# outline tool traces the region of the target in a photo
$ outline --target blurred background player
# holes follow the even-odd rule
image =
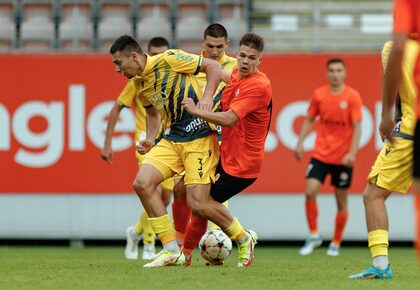
[[[204,197],[200,200],[187,200],[189,205],[194,213],[187,231],[182,249],[186,257],[186,266],[190,265],[192,258],[192,253],[207,228],[207,220],[211,221],[220,227],[230,239],[235,240],[238,246],[238,267],[250,267],[254,257],[254,248],[258,238],[257,234],[253,231],[244,229],[236,217],[231,216],[229,210],[221,204],[253,184],[261,172],[264,155],[264,146],[270,125],[272,105],[272,92],[271,83],[267,76],[258,70],[262,57],[262,52],[264,48],[264,41],[262,37],[253,33],[246,33],[240,40],[237,56],[238,66],[232,73],[226,71],[222,73],[224,82],[228,83],[222,95],[221,106],[221,112],[207,112],[197,107],[192,99],[184,99],[183,105],[188,112],[214,124],[220,125],[222,129],[221,157],[217,169],[218,178],[211,188],[210,197]],[[183,184],[179,181],[175,191]]]
[[[237,66],[237,62],[236,58],[231,57],[226,54],[226,51],[229,45],[228,33],[224,26],[217,23],[215,23],[210,25],[205,29],[202,42],[203,49],[201,53],[202,56],[216,61],[220,64],[223,69],[231,71]],[[184,237],[191,215],[191,211],[187,205],[184,194],[178,196],[174,196],[174,200],[172,205],[175,230],[176,237],[179,244],[182,244]],[[213,110],[218,110],[222,93],[226,85],[227,84],[221,80],[214,96],[214,106]],[[196,77],[203,91],[207,82],[206,73],[200,72]],[[219,228],[212,223],[210,223],[211,228],[214,229]],[[218,127],[218,132],[221,133],[219,125]],[[227,206],[227,201],[224,205]]]
[[[411,99],[416,95],[414,84],[417,84],[417,122],[414,134],[413,167],[415,186],[418,190],[415,182],[420,181],[420,125],[419,121],[420,111],[420,104],[418,96],[420,85],[420,60],[418,51],[420,26],[420,0],[395,0],[394,5],[394,23],[393,44],[385,70],[382,97],[382,116],[379,128],[382,139],[387,139],[385,151],[391,159],[391,154],[395,154],[396,165],[400,179],[391,180],[397,184],[388,184],[397,187],[408,187],[409,178],[404,175],[405,164],[411,161],[402,159],[403,154],[410,150],[411,142],[407,140],[401,140],[401,132],[403,124],[407,126],[405,139],[408,139],[412,124],[409,118],[413,118],[414,113],[408,107],[406,111],[407,123],[402,122],[394,126],[394,107],[398,94],[402,106],[404,100],[410,106],[410,95],[403,99],[403,95],[411,93]],[[389,187],[382,189],[369,184],[364,197],[369,247],[373,258],[372,266],[362,272],[348,277],[354,279],[381,279],[392,278],[392,272],[389,265],[388,250],[388,220],[385,201],[390,194]],[[411,43],[405,45],[411,34],[417,41],[416,45]],[[403,152],[404,142],[407,149]],[[419,247],[417,236],[417,249]]]
[[[143,205],[149,217],[149,222],[162,243],[163,249],[159,254],[155,255],[152,261],[143,267],[159,267],[171,265],[181,265],[185,264],[185,258],[176,241],[175,235],[165,206],[157,190],[159,184],[170,177],[185,171],[184,180],[187,190],[187,198],[198,199],[209,195],[211,183],[215,180],[215,172],[219,156],[217,133],[214,126],[184,111],[181,105],[182,100],[189,97],[194,98],[203,110],[211,111],[213,106],[213,97],[220,81],[221,73],[221,65],[212,60],[180,50],[169,50],[164,53],[152,57],[144,54],[138,43],[131,36],[125,35],[115,40],[110,50],[113,62],[116,66],[116,70],[128,78],[139,76],[138,86],[140,99],[146,109],[146,120],[147,124],[146,139],[140,140],[136,149],[142,154],[149,152],[142,163],[134,181],[133,186]],[[195,76],[199,71],[206,72],[207,82],[206,89],[202,91]],[[154,145],[161,123],[161,117],[165,123],[165,135],[158,143]]]
[[[368,177],[368,184],[364,193],[364,203],[365,207],[369,246],[373,260],[373,266],[358,274],[350,276],[350,278],[392,278],[392,272],[389,267],[388,254],[388,239],[384,240],[384,235],[388,238],[388,220],[385,202],[392,192],[408,193],[407,192],[412,182],[413,154],[413,145],[415,125],[415,121],[416,87],[412,77],[414,69],[415,61],[420,50],[419,44],[416,41],[412,40],[406,43],[404,56],[402,62],[402,77],[397,95],[392,98],[395,101],[382,100],[383,111],[395,111],[395,120],[396,124],[392,133],[388,138],[377,158]],[[382,61],[385,75],[389,67],[388,61],[392,47],[392,42],[387,42],[384,47],[382,53]],[[392,103],[396,104],[393,109],[387,107]]]
[[[300,160],[304,154],[303,142],[310,132],[315,118],[319,116],[319,121],[315,147],[306,174],[306,216],[311,234],[306,240],[299,252],[302,255],[310,255],[314,249],[322,244],[322,239],[318,231],[317,219],[318,213],[316,198],[320,188],[329,173],[331,177],[331,183],[335,188],[335,195],[338,209],[335,220],[335,227],[333,239],[328,248],[327,255],[338,256],[343,234],[348,219],[347,198],[352,178],[352,170],[358,149],[360,134],[361,113],[362,103],[360,95],[356,90],[345,84],[346,71],[344,61],[337,58],[328,60],[327,65],[327,74],[329,85],[323,86],[315,90],[308,111],[308,115],[302,126],[297,145],[294,152],[296,159]]]
[[[101,153],[103,159],[111,164],[113,160],[112,139],[113,133],[121,111],[125,107],[129,108],[134,102],[134,107],[136,119],[136,128],[134,137],[135,143],[146,137],[146,112],[141,102],[137,97],[137,90],[134,83],[134,79],[130,79],[116,101],[109,115],[104,146]],[[138,259],[138,246],[139,242],[143,237],[143,248],[142,259],[149,260],[155,255],[155,234],[148,221],[148,217],[145,211],[143,211],[139,220],[135,226],[130,226],[126,232],[126,242],[125,257],[128,259]],[[148,44],[148,53],[153,56],[164,52],[169,49],[169,43],[164,37],[155,37],[150,40]],[[173,186],[173,182],[171,178],[162,183],[160,190],[162,191],[162,198],[166,206],[170,203]],[[136,157],[139,167],[145,158],[136,151]]]

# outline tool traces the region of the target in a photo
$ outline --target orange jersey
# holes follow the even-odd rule
[[[226,86],[221,98],[222,111],[227,111],[231,108],[240,119],[232,128],[222,127],[221,160],[223,168],[230,175],[241,178],[255,178],[261,173],[264,154],[264,149],[265,141],[268,131],[271,118],[272,100],[272,93],[271,82],[264,73],[260,72],[242,79],[238,78],[238,69],[236,68],[232,73],[230,83]]]
[[[312,157],[317,159],[325,163],[338,165],[342,164],[342,159],[349,151],[351,147],[353,132],[353,122],[362,120],[362,103],[361,98],[358,92],[349,86],[345,86],[342,92],[336,95],[331,94],[329,86],[324,86],[315,90],[310,106],[308,110],[308,115],[312,118],[319,116],[319,122],[317,130],[317,135],[315,147]]]
[[[420,0],[395,0],[394,11],[394,32],[396,33],[417,34],[417,40],[420,41]],[[418,92],[420,92],[420,57],[417,57],[416,64],[414,71],[414,80],[417,86]],[[418,96],[417,101],[417,118],[420,119],[420,99]]]

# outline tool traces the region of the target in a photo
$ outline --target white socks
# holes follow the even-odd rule
[[[384,270],[388,267],[389,263],[388,256],[377,256],[373,258],[373,266],[378,269],[383,270]]]
[[[174,241],[171,241],[163,245],[163,248],[168,251],[173,253],[177,253],[180,252],[180,249],[176,241],[177,240],[172,240]]]

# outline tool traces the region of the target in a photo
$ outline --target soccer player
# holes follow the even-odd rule
[[[418,120],[414,130],[415,111],[413,113],[414,101],[420,88],[420,61],[419,54],[420,10],[420,2],[416,0],[396,0],[394,8],[394,22],[393,45],[391,50],[383,54],[383,62],[386,63],[384,77],[382,97],[382,109],[381,122],[379,128],[381,137],[387,141],[376,162],[372,172],[378,163],[378,173],[387,172],[384,176],[378,175],[375,185],[369,184],[365,191],[364,200],[367,225],[369,246],[372,256],[372,266],[358,274],[348,276],[352,279],[383,279],[392,278],[392,272],[389,265],[388,250],[388,220],[385,202],[392,191],[407,192],[411,178],[411,167],[413,167],[415,181],[420,175],[420,165],[419,161],[420,151],[418,140],[420,136],[420,128]],[[396,99],[401,106],[402,118],[394,127],[394,115]],[[417,98],[417,119],[419,119],[420,108],[419,98]],[[410,35],[417,39],[416,45],[411,41],[407,44]],[[387,168],[391,163],[395,168]],[[397,119],[400,110],[395,113]],[[414,132],[414,142],[411,142]],[[417,93],[415,89],[415,83],[417,87]],[[413,151],[413,157],[411,157],[411,151]]]
[[[327,61],[327,74],[329,85],[323,86],[315,90],[308,111],[308,115],[303,124],[294,153],[298,161],[303,157],[303,141],[310,132],[315,118],[319,117],[316,142],[312,157],[307,169],[306,178],[306,215],[309,228],[311,233],[299,251],[300,255],[310,255],[314,249],[322,244],[322,239],[318,231],[317,221],[318,211],[316,198],[320,188],[329,173],[331,177],[331,182],[335,189],[335,195],[338,209],[335,220],[335,227],[333,239],[328,248],[327,255],[338,256],[344,230],[348,219],[347,198],[352,176],[352,170],[358,149],[358,145],[360,137],[360,129],[362,101],[358,92],[343,82],[346,76],[345,62],[341,59],[335,58]]]
[[[226,50],[229,44],[228,33],[223,25],[215,23],[210,25],[205,29],[202,43],[203,49],[201,53],[201,56],[217,61],[224,70],[232,71],[237,65],[237,59],[226,55]],[[174,200],[172,205],[175,230],[176,237],[179,244],[183,243],[184,238],[191,215],[191,210],[188,208],[184,193],[179,196],[174,195]],[[218,109],[222,93],[226,85],[226,82],[221,81],[216,91],[214,98],[214,109]],[[206,74],[201,71],[197,76],[198,81],[201,88],[204,89],[207,83]],[[219,228],[212,223],[210,228],[214,229]],[[218,130],[220,132],[219,127]]]
[[[191,264],[192,252],[207,229],[207,220],[211,221],[220,227],[238,246],[239,258],[238,267],[249,267],[253,261],[254,253],[254,248],[258,238],[254,231],[246,231],[240,224],[237,218],[232,217],[229,210],[221,204],[239,193],[252,184],[261,172],[264,153],[264,146],[270,123],[272,104],[272,94],[271,83],[267,76],[258,70],[261,61],[264,44],[263,38],[253,33],[247,33],[240,39],[240,47],[237,54],[238,66],[232,73],[223,71],[223,80],[228,84],[223,92],[221,100],[221,112],[208,112],[197,107],[192,99],[184,99],[183,104],[185,109],[192,114],[212,123],[222,126],[221,159],[216,170],[220,176],[212,187],[210,196],[203,196],[199,199],[191,199],[187,197],[187,202],[193,213],[189,227],[187,231],[182,249],[186,257],[186,265]],[[182,186],[181,180],[178,185]]]
[[[134,101],[134,106],[136,118],[136,126],[134,138],[135,143],[146,136],[146,111],[138,98],[135,84],[134,79],[130,79],[118,98],[117,99],[109,115],[104,146],[101,153],[103,159],[111,165],[113,160],[112,140],[112,136],[121,111],[125,107],[130,108]],[[148,216],[144,210],[135,226],[130,226],[126,232],[126,240],[125,257],[128,259],[138,259],[138,244],[143,236],[143,248],[142,259],[149,260],[155,255],[155,234],[148,221]],[[169,49],[169,43],[165,38],[159,37],[155,37],[150,40],[148,44],[148,53],[152,56],[162,53]],[[164,181],[159,189],[162,193],[162,198],[166,207],[169,204],[173,187],[173,182],[171,178]],[[139,167],[145,156],[139,154],[136,150],[136,157]]]
[[[163,245],[163,249],[152,261],[143,267],[158,267],[168,265],[184,265],[185,257],[179,248],[164,204],[157,190],[158,185],[168,178],[185,171],[184,179],[186,186],[187,197],[194,199],[209,195],[210,185],[215,178],[215,171],[219,156],[217,134],[213,126],[183,110],[181,103],[183,99],[190,97],[199,103],[200,108],[210,111],[213,106],[213,96],[220,81],[221,73],[220,65],[212,60],[178,50],[168,50],[164,53],[153,57],[143,53],[141,47],[132,37],[125,35],[115,41],[110,50],[113,62],[116,66],[116,70],[128,78],[133,78],[138,88],[138,96],[146,110],[146,138],[138,143],[137,150],[142,154],[149,152],[145,158],[134,181],[133,186],[141,201],[149,217],[150,225],[158,236]],[[203,93],[194,75],[201,71],[206,73],[207,85]],[[165,126],[165,136],[155,145],[153,144],[159,129],[161,121],[162,116]]]

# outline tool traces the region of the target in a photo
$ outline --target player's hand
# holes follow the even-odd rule
[[[394,142],[394,138],[393,140],[392,134],[394,127],[394,122],[390,117],[384,116],[381,118],[381,122],[379,126],[379,130],[381,138],[383,142],[386,140],[390,142],[392,145]]]
[[[204,97],[198,102],[197,107],[200,109],[204,111],[208,111],[208,112],[212,111],[213,105],[213,99],[208,97]]]
[[[196,115],[195,114],[197,111],[197,107],[194,102],[192,98],[185,98],[182,102],[183,107],[186,111],[192,115]]]
[[[101,155],[102,159],[109,163],[110,164],[112,164],[113,158],[113,152],[111,147],[109,146],[105,146],[101,151]]]
[[[151,140],[147,139],[143,139],[138,142],[136,146],[136,150],[142,155],[143,155],[150,151],[153,146],[154,142]]]
[[[303,156],[304,152],[304,149],[302,144],[298,144],[295,149],[294,152],[295,157],[297,160],[301,160]]]
[[[344,156],[342,160],[342,164],[347,167],[353,167],[354,163],[355,163],[356,155],[352,153],[348,152],[350,153],[348,153]]]

